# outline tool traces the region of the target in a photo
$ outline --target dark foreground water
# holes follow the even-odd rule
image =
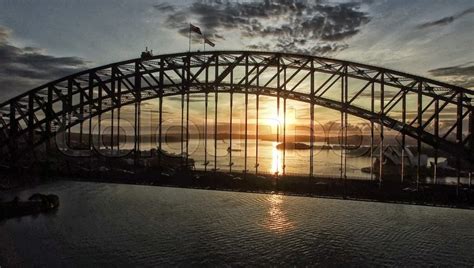
[[[97,183],[73,182],[64,181],[40,186],[34,189],[4,194],[4,199],[16,194],[26,197],[35,192],[59,194],[62,204],[55,214],[8,220],[0,223],[0,266],[88,266],[117,265],[124,266],[189,265],[324,265],[355,265],[421,266],[429,265],[444,266],[474,266],[474,211],[416,206],[257,194]]]

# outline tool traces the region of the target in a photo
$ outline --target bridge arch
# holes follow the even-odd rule
[[[160,55],[145,59],[135,59],[114,63],[80,72],[51,82],[31,90],[0,104],[0,151],[5,162],[15,162],[17,158],[58,134],[54,126],[62,125],[67,129],[120,107],[135,103],[138,119],[140,111],[139,102],[151,99],[177,95],[201,93],[235,93],[264,95],[290,99],[311,104],[312,110],[317,105],[362,118],[391,129],[446,152],[470,163],[474,162],[474,116],[471,102],[474,91],[426,78],[378,67],[352,62],[300,54],[250,51],[209,51]],[[449,116],[449,124],[443,124],[441,116]],[[314,121],[314,111],[310,119]]]

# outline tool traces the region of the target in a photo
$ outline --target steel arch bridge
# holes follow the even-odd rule
[[[135,104],[135,147],[139,156],[140,136],[140,102],[155,98],[159,98],[159,150],[162,144],[162,105],[164,97],[176,95],[187,96],[186,104],[189,108],[189,94],[199,93],[203,94],[236,93],[245,94],[246,106],[249,94],[263,96],[300,101],[310,104],[311,162],[313,157],[314,127],[314,105],[321,106],[342,112],[341,122],[347,126],[347,114],[371,121],[372,129],[376,123],[382,126],[380,141],[383,149],[383,128],[396,130],[402,137],[401,147],[405,149],[405,135],[417,140],[418,148],[424,143],[469,163],[474,163],[474,111],[471,103],[474,91],[421,77],[383,68],[352,62],[300,54],[248,51],[210,51],[206,52],[193,52],[161,55],[118,62],[80,72],[51,82],[31,90],[0,104],[0,146],[2,162],[12,164],[35,147],[48,141],[59,132],[55,126],[62,125],[61,131],[80,125],[87,121],[106,113],[130,104]],[[89,128],[89,142],[92,135]]]

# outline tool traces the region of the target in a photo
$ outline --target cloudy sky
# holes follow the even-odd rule
[[[346,0],[332,1],[328,0],[298,1],[294,0],[260,1],[169,1],[147,0],[135,1],[117,0],[113,1],[81,0],[74,1],[58,0],[43,1],[31,0],[0,0],[0,99],[5,99],[43,83],[81,69],[136,57],[147,46],[154,49],[155,53],[167,53],[187,50],[187,23],[191,22],[200,26],[205,34],[217,44],[216,49],[259,49],[308,53],[367,63],[431,77],[469,87],[474,87],[474,2],[470,0]],[[195,44],[193,49],[200,49],[201,45]]]
[[[207,37],[217,44],[215,49],[224,50],[240,49],[281,51],[313,54],[365,63],[429,77],[474,89],[474,2],[470,0],[380,0],[264,0],[236,1],[214,0],[203,1],[115,0],[102,1],[94,0],[51,0],[47,1],[29,0],[0,0],[0,101],[4,101],[20,93],[52,80],[87,68],[137,57],[146,46],[154,50],[154,54],[188,51],[188,24],[192,23],[199,26]],[[274,102],[261,106],[263,113],[274,114]],[[202,45],[195,43],[192,50],[202,49]],[[198,106],[190,108],[203,110]]]

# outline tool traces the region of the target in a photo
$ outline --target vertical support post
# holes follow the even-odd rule
[[[53,91],[51,86],[49,88],[48,86],[48,91],[47,112],[47,117],[48,119],[46,125],[47,142],[46,143],[46,152],[48,161],[49,161],[51,152],[51,142],[52,130],[51,126],[53,118],[53,105],[52,107],[53,99]],[[91,93],[91,98],[92,100],[93,96]],[[91,141],[90,137],[88,141]],[[48,163],[48,167],[49,169],[49,165]],[[16,127],[18,127],[17,124]]]
[[[17,102],[15,101],[11,101],[10,103],[9,120],[10,124],[9,135],[9,142],[10,164],[11,169],[15,166],[16,154],[17,144],[15,141],[15,137],[17,136],[18,124],[16,117],[16,109]],[[48,113],[49,115],[49,109],[47,109]],[[48,122],[49,122],[49,117],[47,121]],[[47,123],[47,128],[49,124]],[[49,94],[49,89],[48,92]],[[48,127],[47,130],[48,132]]]
[[[402,155],[401,164],[401,182],[403,185],[405,178],[405,157],[406,141],[406,137],[404,132],[402,132],[402,144],[401,157]],[[402,101],[402,120],[404,127],[406,123],[406,92],[403,92]]]
[[[246,55],[245,64],[245,115],[245,128],[244,133],[245,131],[244,138],[244,142],[245,146],[244,151],[244,176],[248,175],[247,174],[247,167],[248,147],[248,92],[249,82],[248,75],[249,77],[248,68],[248,63],[249,65],[248,59],[248,55]]]
[[[121,139],[120,141],[120,136],[121,128],[120,130],[121,116],[122,97],[122,92],[121,88],[122,84],[122,80],[118,78],[117,83],[117,97],[119,104],[118,103],[117,116],[117,146],[116,148],[118,153],[120,154],[120,145]]]
[[[384,83],[385,75],[383,72],[381,76],[380,95],[380,117],[381,115],[380,124],[380,139],[379,160],[379,188],[383,187],[382,186],[383,180],[383,172],[384,152],[384,123],[382,118],[385,116],[384,113],[384,108],[385,104],[384,99],[384,89],[385,81]]]
[[[277,145],[278,145],[280,141],[279,137],[280,125],[279,119],[280,121],[280,67],[281,69],[280,62],[280,57],[275,58],[277,59]],[[277,153],[277,160],[276,171],[277,179],[279,174],[280,169],[279,168],[280,162]]]
[[[468,131],[469,131],[468,135],[469,139],[469,144],[471,155],[474,151],[474,109],[471,107],[468,108],[470,109],[469,116],[469,126]],[[469,167],[468,165],[469,173],[469,188],[471,191],[472,187],[472,170],[474,166],[474,164],[470,163]]]
[[[71,134],[72,116],[73,98],[73,94],[72,90],[73,86],[73,82],[72,79],[68,79],[68,122],[69,126],[67,129],[67,147],[70,148],[71,144]]]
[[[135,63],[135,71],[134,88],[136,101],[135,102],[135,141],[136,145],[135,146],[135,166],[138,166],[140,157],[140,148],[141,132],[140,134],[141,128],[141,78],[138,59]]]
[[[463,141],[462,137],[463,121],[462,123],[463,117],[463,93],[459,91],[457,101],[457,112],[456,139],[456,143],[460,146],[462,146],[462,141]],[[456,195],[458,197],[459,197],[460,191],[460,184],[461,170],[460,172],[461,166],[460,159],[459,155],[456,156],[457,174]]]
[[[370,180],[373,181],[374,179],[374,165],[373,156],[374,148],[373,150],[374,144],[374,119],[373,117],[370,121],[371,130],[370,133],[370,162],[371,160],[370,169]],[[375,90],[375,81],[372,81],[371,86],[371,110],[372,114],[374,114],[375,104],[375,94],[374,96]]]
[[[111,131],[109,140],[110,144],[110,153],[113,153],[114,145],[114,123],[115,119],[114,114],[115,108],[112,108],[111,111],[111,125],[110,129]],[[115,68],[112,67],[111,84],[111,92],[112,90],[111,102],[112,102],[113,99],[116,99],[116,77]],[[115,105],[111,103],[111,106]]]
[[[421,137],[420,137],[422,129],[422,88],[423,86],[421,80],[419,83],[418,90],[417,95],[418,93],[417,110],[417,120],[418,124],[417,135],[417,162],[416,181],[417,191],[419,191],[419,187],[421,176]]]
[[[344,191],[346,190],[347,178],[347,149],[348,143],[347,139],[348,129],[348,115],[347,111],[348,95],[348,84],[347,65],[344,69],[344,120]]]
[[[344,130],[344,108],[340,110],[340,131],[338,139],[339,137],[340,161],[340,168],[339,166],[340,172],[340,181],[344,181],[344,171],[343,167],[344,159]],[[344,104],[344,74],[340,74],[341,83],[340,94],[340,100],[341,104]]]
[[[216,55],[215,60],[216,60],[215,65],[215,72],[214,83],[215,95],[214,124],[214,171],[217,171],[217,131],[218,125],[217,121],[218,117],[218,86],[217,81],[218,75],[219,61],[219,57],[220,56]]]
[[[80,108],[79,106],[80,114],[80,122],[79,139],[79,143],[81,148],[82,148],[83,140],[83,134],[84,128],[83,124],[84,120],[84,94],[82,89],[78,89],[80,90]]]
[[[101,135],[101,127],[102,109],[102,95],[103,91],[102,86],[99,86],[98,89],[98,123],[97,121],[98,126],[97,143],[97,150],[100,152],[101,147],[101,140],[102,142]],[[99,152],[99,156],[100,154]]]
[[[436,99],[435,102],[435,110],[434,129],[434,134],[437,139],[439,136],[439,99]],[[438,147],[439,146],[435,145],[434,165],[433,170],[433,174],[434,184],[437,184],[437,180],[438,176],[437,172],[438,164]]]
[[[287,100],[286,93],[286,82],[287,84],[286,77],[286,66],[285,64],[283,71],[283,90],[284,94],[283,101],[283,144],[282,163],[282,175],[285,176],[286,174],[286,104]]]
[[[182,81],[181,90],[181,114],[180,133],[180,157],[181,167],[183,167],[184,157],[185,157],[184,154],[184,101],[186,82],[184,81]],[[185,76],[185,68],[183,65],[182,72],[181,70],[183,79]]]
[[[206,67],[205,74],[205,83],[206,87],[205,96],[205,117],[204,136],[204,170],[207,171],[207,167],[208,163],[207,158],[208,154],[207,150],[208,145],[207,144],[208,134],[207,129],[208,131],[208,103],[209,85],[209,81],[208,77],[209,73],[208,67]]]
[[[93,147],[93,143],[92,138],[93,138],[92,127],[92,117],[93,103],[94,95],[93,84],[92,75],[93,74],[89,73],[89,100],[88,104],[89,120],[89,124],[88,141],[89,151],[93,152],[92,151]]]
[[[190,78],[191,80],[190,73],[190,58],[189,54],[186,58],[186,155],[185,159],[186,163],[186,169],[190,168],[189,167],[189,116],[190,96]]]
[[[259,149],[258,151],[259,143],[259,92],[257,92],[256,97],[256,138],[255,136],[256,144],[256,150],[255,169],[255,174],[258,175],[259,159]],[[256,84],[257,90],[259,87],[259,76],[257,76],[256,80]],[[258,65],[256,71],[257,75],[259,72],[259,68]]]
[[[233,89],[234,91],[233,82],[233,70],[234,72],[233,68],[230,73],[230,106],[229,125],[229,150],[228,149],[229,156],[229,173],[232,173],[232,168],[233,164],[232,159],[232,155],[233,127]]]
[[[158,149],[158,158],[160,169],[162,164],[163,158],[162,160],[163,155],[162,146],[162,133],[163,113],[163,103],[164,83],[164,60],[162,57],[160,60],[159,87],[159,126]]]
[[[29,146],[33,147],[34,141],[34,131],[33,127],[34,123],[34,93],[30,93],[28,96],[28,140]],[[12,137],[9,138],[12,139]]]
[[[314,137],[315,133],[314,128],[314,80],[314,62],[315,61],[311,60],[310,67],[310,92],[311,96],[310,111],[310,172],[309,177],[312,178],[314,173]]]

